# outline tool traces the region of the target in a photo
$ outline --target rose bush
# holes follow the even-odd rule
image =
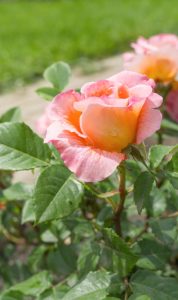
[[[44,138],[40,137],[22,122],[19,109],[14,107],[0,116],[0,271],[0,300],[24,300],[28,299],[45,300],[118,300],[174,300],[178,299],[177,268],[178,243],[177,238],[178,194],[178,144],[164,145],[170,136],[178,137],[178,125],[170,120],[161,105],[162,113],[158,109],[167,96],[167,103],[170,107],[174,95],[169,99],[167,87],[164,82],[161,87],[147,76],[130,71],[123,71],[107,79],[85,84],[81,89],[64,91],[69,79],[70,67],[61,61],[46,69],[43,76],[53,85],[38,89],[38,94],[51,103],[47,105],[44,115],[37,123],[37,129]],[[34,183],[13,182],[14,171],[32,171]],[[160,144],[155,144],[155,135],[159,137]],[[170,84],[176,88],[176,82]],[[151,137],[148,143],[146,137]]]

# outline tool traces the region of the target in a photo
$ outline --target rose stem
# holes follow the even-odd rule
[[[119,169],[119,189],[120,201],[117,208],[115,212],[114,219],[116,233],[120,236],[122,236],[121,222],[121,218],[122,212],[124,208],[124,204],[126,195],[125,184],[125,166],[122,164],[121,164],[118,169]]]

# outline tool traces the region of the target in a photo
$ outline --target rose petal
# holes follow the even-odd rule
[[[112,84],[112,83],[107,80],[100,80],[96,82],[91,82],[84,85],[81,89],[82,94],[86,95],[84,96],[87,97],[96,97],[109,96],[112,92],[112,88],[111,90]]]
[[[138,122],[137,135],[136,139],[136,143],[139,144],[156,132],[156,131],[160,129],[162,119],[162,115],[159,110],[152,108],[152,107],[148,100],[144,105],[140,114],[140,116]]]
[[[153,45],[156,45],[158,47],[165,45],[170,45],[176,47],[178,47],[178,37],[176,35],[172,34],[160,34],[153,36],[148,39],[149,43]]]
[[[53,121],[57,121],[61,122],[61,126],[65,127],[66,125],[66,130],[70,130],[70,131],[79,133],[80,135],[80,128],[79,124],[80,116],[80,112],[76,110],[75,111],[74,104],[82,99],[81,95],[73,90],[70,90],[70,91],[62,93],[56,96],[55,98],[49,106],[48,110],[48,114],[49,118]]]
[[[59,119],[68,117],[69,114],[73,113],[74,109],[73,110],[73,105],[76,101],[80,101],[82,99],[81,95],[73,90],[71,90],[60,94],[56,96],[49,106],[48,113],[49,116],[51,120],[59,120]]]
[[[125,155],[121,153],[109,152],[87,146],[85,144],[77,135],[65,132],[59,141],[53,142],[56,147],[61,154],[61,158],[65,161],[64,162],[71,171],[74,172],[79,179],[85,182],[95,182],[100,181],[106,178],[112,174],[120,163],[121,161],[125,159]]]
[[[142,98],[146,98],[150,96],[152,92],[152,87],[148,85],[140,84],[139,84],[131,88],[130,89],[130,94],[136,97]]]
[[[156,108],[161,106],[161,105],[163,101],[163,97],[156,93],[152,93],[149,97],[150,102],[151,100],[152,106],[152,107]]]
[[[131,88],[138,84],[143,84],[151,86],[153,88],[155,85],[154,81],[149,79],[147,79],[149,78],[145,75],[130,71],[123,71],[107,79],[110,81],[112,81],[116,84],[121,83]]]
[[[101,104],[105,101],[103,99],[96,97],[88,97],[90,98],[86,98],[85,100],[74,103],[74,108],[79,111],[82,112],[86,109],[89,105],[99,103],[97,104]]]

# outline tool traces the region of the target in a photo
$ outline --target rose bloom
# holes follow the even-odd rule
[[[143,75],[134,72],[124,71],[104,80],[85,84],[81,89],[81,94],[72,90],[57,95],[48,108],[48,113],[51,120],[53,120],[52,124],[48,127],[45,141],[49,143],[53,143],[61,154],[61,157],[70,170],[76,174],[79,179],[86,182],[94,182],[102,180],[111,175],[117,167],[126,157],[123,151],[127,147],[132,144],[139,144],[159,129],[162,117],[160,111],[156,109],[162,102],[162,97],[153,92],[154,81]]]
[[[171,34],[161,34],[153,36],[148,39],[141,37],[135,42],[131,44],[131,45],[135,52],[125,53],[123,57],[125,68],[129,70],[137,71],[138,72],[144,74],[158,82],[167,83],[171,82],[175,77],[178,70],[178,36]]]

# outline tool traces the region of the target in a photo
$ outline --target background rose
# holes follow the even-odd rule
[[[112,77],[102,81],[88,83],[82,87],[80,94],[72,90],[58,95],[49,106],[48,111],[49,116],[53,123],[48,128],[45,141],[53,143],[59,151],[63,160],[70,170],[74,172],[81,180],[91,182],[102,180],[112,174],[116,168],[126,157],[123,151],[130,144],[138,144],[151,135],[160,128],[161,118],[161,114],[156,108],[162,103],[162,97],[153,92],[154,82],[143,75],[132,72],[124,71]]]
[[[178,36],[171,34],[161,34],[153,36],[148,39],[141,37],[135,42],[131,44],[132,48],[134,49],[134,53],[127,53],[123,55],[126,69],[133,70],[145,74],[149,77],[159,82],[167,83],[172,81],[175,77],[177,72],[178,66]]]

